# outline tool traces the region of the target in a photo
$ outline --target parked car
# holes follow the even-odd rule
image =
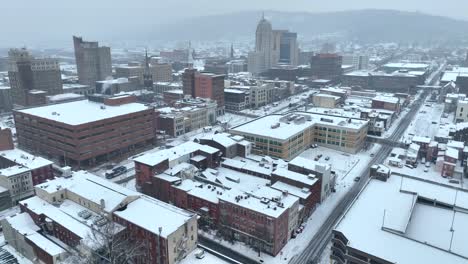
[[[326,161],[330,160],[330,157],[328,156],[326,157],[325,158]]]
[[[359,177],[355,177],[354,180],[356,182],[360,181],[361,178]]]
[[[429,168],[430,166],[430,162],[428,161],[426,162],[425,163],[425,167]]]
[[[424,172],[428,172],[429,170],[430,169],[426,167],[425,169],[424,167]]]

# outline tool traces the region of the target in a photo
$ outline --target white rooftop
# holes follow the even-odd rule
[[[64,249],[42,235],[37,232],[41,230],[34,222],[30,216],[26,213],[21,213],[10,217],[8,217],[5,219],[11,226],[11,227],[31,241],[40,248],[49,254],[55,256],[60,254],[65,253],[65,249]]]
[[[467,263],[468,251],[466,244],[468,240],[468,227],[462,223],[468,219],[466,212],[468,208],[468,193],[461,190],[435,183],[400,176],[392,175],[387,182],[372,179],[344,216],[340,220],[335,229],[343,233],[349,241],[348,246],[378,257],[393,263],[405,264],[420,263],[432,264],[447,263],[456,264]],[[422,197],[452,206],[460,207],[460,211],[438,207],[417,202],[417,197]],[[454,231],[450,232],[452,223]],[[451,242],[451,234],[453,233],[453,241]],[[452,243],[450,252],[450,243]]]
[[[0,156],[11,161],[16,163],[17,164],[24,166],[30,169],[35,169],[39,168],[53,164],[53,162],[41,157],[30,154],[29,153],[17,148],[16,148],[12,150],[8,150],[0,151]]]
[[[275,139],[286,140],[295,135],[300,133],[309,128],[317,124],[325,126],[358,130],[368,125],[368,121],[355,119],[351,119],[342,117],[322,115],[302,112],[300,113],[294,113],[298,116],[302,115],[306,117],[306,121],[296,123],[295,121],[287,122],[281,122],[280,120],[284,115],[268,115],[254,120],[236,127],[231,128],[231,132],[237,132],[249,134],[254,134]],[[279,127],[274,128],[274,125],[279,123]]]
[[[389,63],[384,65],[384,67],[395,68],[403,68],[410,69],[425,68],[429,67],[429,64],[423,63],[410,63],[402,62],[404,63],[397,62],[399,63]]]
[[[283,168],[277,168],[273,173],[284,178],[290,179],[294,181],[300,182],[310,186],[314,185],[318,180],[317,178],[316,178],[312,175],[310,176],[291,171],[287,169]]]
[[[129,204],[125,210],[115,212],[116,215],[138,226],[156,234],[159,234],[159,229],[161,226],[161,236],[166,238],[191,219],[193,215],[183,210],[147,196],[142,196],[141,198]]]
[[[399,98],[395,97],[385,96],[376,96],[373,100],[385,102],[391,103],[395,104],[399,102]]]
[[[102,120],[147,110],[148,107],[139,103],[131,103],[115,106],[110,106],[87,100],[82,100],[78,101],[64,103],[17,110],[21,113],[24,113],[70,125],[78,125]]]
[[[209,146],[203,145],[190,141],[189,141],[182,144],[172,148],[168,149],[164,149],[156,152],[143,154],[135,157],[134,156],[133,161],[145,164],[150,166],[154,166],[160,163],[165,160],[173,161],[194,152],[198,150],[211,154],[213,154],[219,151],[218,149]]]
[[[126,199],[129,197],[137,198],[140,194],[123,187],[117,184],[108,181],[93,174],[83,171],[76,172],[73,172],[72,177],[68,178],[60,177],[35,186],[49,193],[54,193],[61,189],[67,189],[68,192],[72,192],[93,202],[99,205],[101,204],[101,198],[105,203],[104,211],[111,212],[117,208],[121,204],[128,200]]]
[[[268,216],[276,218],[280,216],[288,210],[294,203],[298,202],[299,198],[292,195],[283,194],[282,192],[274,189],[270,187],[265,186],[252,193],[247,194],[243,192],[235,190],[232,190],[228,192],[223,192],[223,194],[219,196],[219,199],[225,201],[229,202],[256,212],[264,214]],[[279,202],[271,201],[274,199],[278,199]],[[277,203],[283,203],[284,206],[281,206]]]

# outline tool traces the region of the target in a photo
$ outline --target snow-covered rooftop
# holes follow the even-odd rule
[[[16,148],[12,150],[8,150],[0,151],[0,155],[1,157],[9,160],[17,164],[21,165],[30,169],[35,169],[39,168],[53,164],[53,162],[41,157],[37,156],[35,156],[17,148]]]
[[[223,146],[227,148],[234,145],[238,142],[232,138],[230,134],[226,133],[218,133],[216,134],[208,134],[200,138],[203,139],[208,140],[212,140]]]
[[[154,166],[166,160],[172,161],[188,155],[199,150],[206,153],[213,154],[219,151],[218,149],[209,146],[203,145],[190,141],[189,141],[175,147],[169,149],[165,149],[151,153],[147,153],[134,157],[133,160],[134,161],[151,166]]]
[[[284,168],[279,168],[272,172],[276,175],[299,182],[303,183],[310,186],[314,185],[314,184],[319,180],[312,175],[310,175],[310,176],[291,171]]]
[[[219,199],[225,201],[229,202],[256,212],[264,214],[271,217],[277,218],[285,212],[297,202],[298,202],[299,198],[292,195],[284,194],[280,191],[274,189],[270,187],[265,186],[252,193],[248,194],[240,191],[234,190],[227,192],[223,192],[223,194],[219,196]],[[274,198],[277,202],[273,201]]]
[[[232,132],[251,134],[255,134],[275,139],[286,140],[295,135],[300,133],[309,128],[317,124],[333,127],[347,129],[358,130],[368,125],[368,121],[334,116],[330,116],[310,113],[301,112],[299,113],[294,113],[298,116],[304,116],[306,119],[300,122],[293,121],[283,122],[281,119],[286,116],[280,115],[270,115],[262,117],[236,127],[231,128]]]
[[[378,257],[393,263],[405,264],[414,263],[450,263],[456,264],[466,263],[468,256],[467,240],[468,228],[462,222],[468,219],[466,212],[468,205],[468,192],[444,185],[402,176],[392,175],[386,182],[372,179],[344,216],[340,220],[335,229],[343,233],[349,241],[348,246]],[[428,200],[446,204],[448,208],[437,207],[423,203],[419,203],[417,199],[422,197]],[[461,210],[454,211],[451,206],[459,207]]]
[[[20,174],[21,173],[28,172],[31,170],[26,167],[21,165],[16,165],[2,169],[0,169],[0,175],[3,176],[8,177]]]
[[[37,232],[41,230],[34,222],[30,216],[26,213],[22,213],[9,217],[5,219],[11,226],[11,227],[24,236],[40,248],[49,254],[55,256],[64,253],[66,249],[64,249],[42,235]]]
[[[149,108],[143,104],[137,103],[131,103],[115,106],[110,106],[87,100],[77,101],[43,106],[18,110],[18,112],[27,114],[71,125],[78,125],[101,120],[143,111]]]
[[[410,63],[402,62],[399,62],[395,63],[389,63],[384,65],[384,67],[393,68],[398,68],[413,69],[424,68],[428,68],[429,66],[429,64],[423,63]]]
[[[166,238],[190,220],[193,216],[193,215],[183,210],[147,196],[143,196],[129,204],[124,210],[115,212],[116,215],[138,226],[156,234],[159,234],[159,229],[161,226],[161,236]]]
[[[376,96],[376,97],[372,99],[372,100],[384,102],[391,103],[395,104],[399,102],[399,98],[395,97],[385,96]]]
[[[54,193],[61,189],[67,189],[68,192],[72,192],[93,202],[99,205],[101,204],[101,200],[103,200],[105,204],[104,211],[111,212],[114,210],[126,201],[128,197],[133,197],[134,199],[138,197],[139,193],[132,191],[117,184],[115,184],[86,171],[80,171],[76,172],[73,172],[72,177],[67,178],[61,177],[38,185],[35,187],[50,193]]]

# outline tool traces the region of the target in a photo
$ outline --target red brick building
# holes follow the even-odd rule
[[[14,113],[19,146],[24,148],[33,150],[60,160],[68,165],[78,167],[92,165],[135,150],[153,143],[155,136],[155,112],[153,108],[135,102],[135,96],[118,96],[116,97],[89,97],[89,100],[85,100],[25,109],[17,110]]]
[[[184,98],[184,95],[183,90],[171,90],[163,92],[163,99],[164,103],[165,103],[172,106],[175,102],[179,100]]]
[[[161,150],[153,153],[149,153],[137,156],[132,160],[135,162],[136,182],[137,187],[145,189],[145,185],[151,185],[153,176],[184,162],[192,164],[201,169],[218,167],[220,160],[220,150],[204,145],[189,141],[173,148]],[[148,190],[152,190],[154,187],[148,186]]]
[[[32,155],[26,152],[19,149],[12,149],[10,150],[6,150],[0,151],[0,168],[6,168],[16,166],[21,166],[26,168],[30,171],[32,184],[33,186],[54,178],[52,164],[54,163],[50,161],[41,157]]]
[[[9,150],[14,149],[13,139],[11,130],[8,128],[2,129],[0,126],[0,151],[5,150]]]
[[[224,83],[225,75],[218,75],[210,73],[202,73],[195,74],[195,97],[209,98],[217,101],[218,109],[224,110]]]

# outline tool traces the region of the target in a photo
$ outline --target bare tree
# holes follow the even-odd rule
[[[90,245],[92,249],[84,250],[77,248],[65,261],[65,263],[87,264],[92,263],[99,264],[103,263],[116,264],[122,264],[133,263],[138,259],[146,259],[148,252],[148,245],[146,240],[138,239],[131,236],[126,228],[112,221],[100,226],[93,225],[92,230],[87,238],[85,238],[85,244]]]

